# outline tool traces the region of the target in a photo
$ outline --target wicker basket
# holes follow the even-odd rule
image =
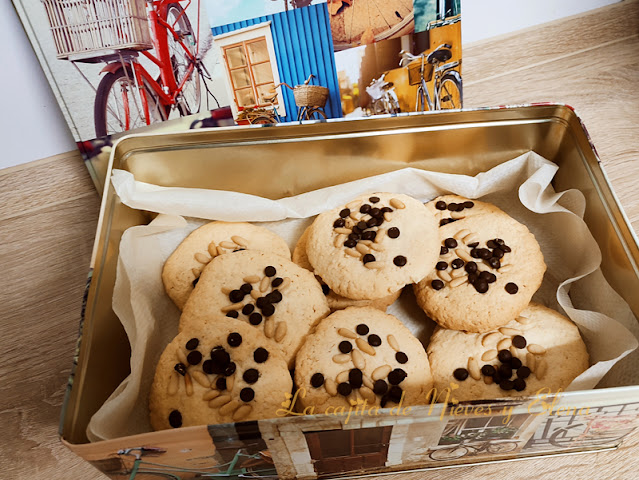
[[[57,59],[67,59],[74,56],[85,58],[97,57],[116,50],[147,50],[153,47],[147,20],[144,0],[41,0],[45,7],[57,52]]]
[[[296,105],[299,107],[324,107],[327,101],[329,92],[327,87],[312,85],[296,85],[293,90]]]
[[[422,63],[421,59],[416,61],[411,62],[407,67],[408,71],[409,85],[417,85],[421,83],[421,74],[420,74]],[[432,79],[433,71],[433,67],[431,64],[424,62],[424,79],[427,83]]]

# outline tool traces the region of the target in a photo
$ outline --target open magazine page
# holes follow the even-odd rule
[[[218,126],[267,124],[458,108],[462,105],[460,0],[227,0],[67,0],[13,1],[98,190],[102,190],[110,146],[118,137],[133,132],[169,131]]]

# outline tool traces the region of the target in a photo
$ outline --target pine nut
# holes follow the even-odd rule
[[[482,361],[491,361],[496,358],[497,358],[497,351],[498,350],[492,349],[485,352],[484,353],[481,357]]]
[[[355,367],[361,370],[365,369],[366,363],[365,358],[359,350],[352,350],[351,353],[352,360]]]
[[[337,392],[336,384],[332,379],[328,378],[325,381],[324,385],[326,390],[331,396],[336,396]]]
[[[507,349],[512,345],[512,340],[509,338],[503,338],[503,339],[499,341],[497,345],[497,351]]]
[[[384,268],[384,266],[383,262],[379,261],[372,261],[374,262],[369,262],[365,264],[365,267],[369,269],[380,269]]]
[[[239,406],[239,402],[236,400],[231,400],[231,401],[223,406],[219,409],[219,413],[222,415],[228,415],[232,413]]]
[[[216,251],[217,251],[217,255],[222,255],[226,253],[222,246],[217,246]]]
[[[390,205],[395,208],[398,209],[404,209],[405,207],[405,205],[402,201],[397,198],[392,198],[390,201]]]
[[[503,335],[510,336],[521,335],[521,331],[518,330],[513,328],[506,327],[502,327],[498,329]]]
[[[445,270],[441,270],[437,272],[439,277],[444,281],[447,282],[451,282],[452,280],[452,278],[450,274]]]
[[[204,264],[208,264],[211,260],[211,257],[210,257],[205,254],[200,252],[196,252],[194,256],[196,260],[200,263]]]
[[[387,341],[391,348],[397,352],[401,351],[400,350],[398,343],[395,337],[391,334],[390,333],[387,337]]]
[[[492,332],[484,335],[481,342],[482,346],[486,346],[491,343],[496,342],[500,335],[498,332]]]
[[[459,248],[455,250],[455,252],[459,258],[460,258],[466,262],[474,261],[473,257],[465,250],[460,248]]]
[[[453,288],[457,287],[464,284],[468,281],[468,277],[467,276],[463,276],[461,277],[455,278],[450,282],[450,286]]]
[[[226,313],[232,310],[237,310],[243,307],[243,305],[241,302],[237,302],[239,303],[236,303],[229,305],[226,306],[221,308],[222,313]]]
[[[287,324],[284,322],[279,322],[277,325],[274,336],[275,339],[278,343],[282,341],[286,335],[287,331]]]
[[[230,392],[232,391],[235,381],[235,375],[231,376],[226,378],[226,390]]]
[[[470,357],[468,361],[468,370],[470,374],[473,379],[478,380],[481,378],[481,374],[478,363],[474,357]]]
[[[373,347],[368,343],[361,338],[357,338],[355,341],[358,348],[363,352],[368,354],[375,357],[376,353]]]
[[[258,283],[260,280],[259,276],[255,275],[249,275],[251,276],[244,277],[243,281],[246,283],[254,284],[252,283]]]
[[[456,279],[463,276],[466,276],[467,274],[464,269],[459,268],[461,269],[456,269],[451,272],[451,277],[454,279]]]
[[[193,274],[196,278],[200,278],[199,277],[201,273],[201,270],[197,268],[192,268],[191,270]]]
[[[546,353],[546,349],[542,346],[537,344],[529,344],[527,348],[528,351],[533,354],[541,354],[539,355]]]
[[[359,205],[360,207],[362,203],[362,201],[358,200],[354,200],[347,204],[346,203],[346,208],[347,208],[352,211],[358,209]]]
[[[260,292],[258,289],[253,289],[252,291],[251,289],[250,296],[255,300],[256,300],[261,297]]]
[[[358,243],[355,248],[358,251],[362,254],[366,254],[370,253],[370,249],[367,246],[360,243]]]
[[[375,238],[374,243],[378,244],[382,242],[386,234],[386,231],[388,231],[384,228],[378,230]]]
[[[334,247],[339,248],[343,245],[347,237],[345,235],[341,234],[340,234],[336,236],[334,242]]]
[[[353,232],[351,231],[353,230],[346,228],[341,227],[337,228],[334,228],[334,231],[339,234],[343,234],[348,235]]]
[[[458,240],[462,239],[472,233],[471,232],[471,231],[467,229],[462,229],[452,236]]]
[[[188,365],[188,360],[187,362],[186,354],[180,349],[182,348],[178,348],[176,351],[177,357],[180,363],[181,363],[186,366]]]
[[[232,418],[235,422],[240,421],[247,417],[251,412],[252,410],[252,406],[250,405],[244,404],[246,405],[242,405],[233,413]]]
[[[384,220],[388,222],[392,221],[392,216],[390,212],[385,212],[383,215]]]
[[[278,288],[278,289],[281,293],[283,291],[290,285],[291,281],[289,277],[284,277],[283,281]]]
[[[372,390],[374,387],[374,385],[372,381],[365,375],[363,375],[362,379],[363,385]]]
[[[222,395],[215,398],[213,400],[209,401],[209,407],[212,408],[217,408],[222,406],[226,404],[231,401],[231,396],[229,395]]]
[[[232,236],[231,239],[233,242],[241,247],[245,248],[248,247],[248,241],[242,237],[240,236]]]
[[[506,266],[502,266],[497,270],[501,273],[507,273],[512,270],[512,265],[504,265]]]
[[[361,256],[360,252],[356,250],[351,248],[348,248],[345,250],[347,255],[351,255],[350,256],[359,258]]]
[[[192,396],[193,394],[193,386],[192,382],[191,377],[188,372],[184,377],[185,383],[185,388],[187,396]]]
[[[383,247],[378,244],[374,243],[371,243],[368,247],[375,251],[380,252],[384,251]]]
[[[536,365],[536,356],[530,353],[526,353],[526,364],[530,369],[531,371],[535,371]]]
[[[369,387],[363,386],[359,388],[359,392],[365,400],[366,400],[370,403],[374,403],[376,400],[376,396],[372,389],[369,388]]]
[[[545,359],[541,359],[538,363],[537,368],[535,374],[538,380],[542,380],[544,378],[547,368],[547,363]]]
[[[216,244],[213,242],[211,242],[208,246],[208,251],[211,256],[212,257],[218,256],[217,255],[217,251]]]
[[[264,323],[264,333],[267,338],[272,338],[275,332],[275,323],[273,319],[269,318],[267,318]]]
[[[348,362],[351,360],[351,356],[348,354],[337,354],[332,357],[333,362],[340,364],[343,364]]]
[[[359,336],[354,332],[345,328],[339,328],[338,330],[338,334],[347,338],[355,339]]]
[[[203,373],[199,371],[192,371],[191,374],[194,380],[202,386],[206,388],[209,388],[210,384],[210,382],[207,376]]]
[[[372,372],[371,377],[373,381],[375,381],[386,378],[391,371],[392,371],[392,367],[389,365],[384,365],[377,368]]]
[[[226,249],[235,250],[237,246],[233,242],[227,241],[224,241],[220,242],[219,246]]]
[[[460,211],[454,211],[449,215],[454,219],[460,219],[465,217],[466,215],[466,214]]]
[[[474,243],[480,241],[475,233],[472,233],[463,238],[463,241],[466,245]]]
[[[204,401],[208,401],[212,400],[220,395],[220,391],[216,390],[209,390],[204,394],[202,398]]]
[[[344,370],[337,375],[336,380],[338,384],[343,383],[345,383],[349,381],[349,370]]]
[[[270,282],[270,278],[268,277],[263,277],[260,283],[259,288],[260,292],[264,293],[268,289]]]

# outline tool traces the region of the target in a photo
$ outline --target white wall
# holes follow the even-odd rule
[[[57,104],[10,1],[0,2],[0,73],[0,90],[3,94],[0,111],[0,136],[3,146],[0,156],[0,169],[75,149],[75,145]],[[465,44],[554,20],[617,2],[616,0],[462,0],[462,40]]]

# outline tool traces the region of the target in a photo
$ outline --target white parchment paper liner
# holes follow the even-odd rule
[[[160,187],[136,181],[128,171],[113,170],[112,182],[123,203],[133,208],[162,213],[147,226],[131,227],[122,237],[113,302],[113,309],[122,322],[131,344],[131,372],[90,421],[87,431],[90,441],[116,438],[151,431],[148,415],[148,396],[157,361],[167,343],[175,336],[180,313],[165,293],[160,279],[164,261],[187,234],[205,222],[200,219],[256,222],[284,237],[292,250],[300,235],[316,214],[346,203],[359,194],[378,191],[405,193],[425,202],[441,194],[454,193],[473,199],[481,199],[495,204],[526,225],[535,235],[541,246],[548,267],[543,284],[533,299],[566,314],[578,325],[590,353],[591,367],[571,383],[569,390],[593,389],[615,363],[636,349],[639,327],[629,307],[605,280],[600,270],[601,252],[583,220],[585,199],[578,190],[555,193],[550,183],[558,167],[532,151],[472,177],[431,172],[408,168],[275,201],[242,193],[196,189]],[[402,320],[423,342],[427,342],[433,326],[416,304],[409,291],[387,310]],[[636,374],[625,369],[605,378],[606,386],[639,383]]]

